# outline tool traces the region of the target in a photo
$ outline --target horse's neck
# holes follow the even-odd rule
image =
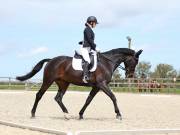
[[[114,62],[115,63],[113,69],[114,72],[116,68],[123,62],[124,58],[124,54],[115,54],[111,56],[111,58]]]
[[[107,54],[109,55],[105,54],[107,55],[104,54],[105,57],[103,58],[105,62],[105,63],[109,65],[108,67],[110,68],[113,73],[115,70],[120,64],[121,63],[123,62],[124,56],[123,54],[112,54],[114,55],[110,54],[112,55]]]

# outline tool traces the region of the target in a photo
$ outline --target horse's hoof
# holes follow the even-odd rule
[[[118,115],[117,114],[116,119],[121,120],[122,120],[122,116]]]
[[[79,120],[82,120],[83,118],[83,116],[81,114],[79,117]]]
[[[35,116],[31,116],[31,119],[35,119]]]
[[[35,119],[35,115],[33,115],[32,114],[31,119]]]
[[[67,121],[68,120],[70,119],[70,115],[68,113],[64,113],[64,117]]]
[[[31,113],[31,118],[35,118],[35,113]]]

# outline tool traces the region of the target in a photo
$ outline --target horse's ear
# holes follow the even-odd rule
[[[139,51],[135,53],[135,57],[138,58],[139,58],[139,56],[142,52],[143,50],[142,49],[140,50]]]

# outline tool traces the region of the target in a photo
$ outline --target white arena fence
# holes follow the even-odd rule
[[[108,131],[76,131],[74,134],[74,135],[180,135],[180,129],[140,129],[136,130],[124,130]],[[44,128],[40,127],[36,127],[32,126],[24,125],[11,122],[8,122],[0,120],[0,125],[10,126],[11,127],[25,129],[46,133],[57,135],[73,135],[73,134],[71,131],[67,132],[51,129]]]
[[[125,130],[109,131],[92,131],[94,132],[90,131],[82,131],[76,132],[76,134],[74,135],[180,135],[180,129],[142,129],[138,130]]]
[[[173,78],[149,78],[145,79],[139,78],[128,78],[126,79],[112,80],[112,81],[109,86],[110,86],[112,90],[123,91],[128,92],[128,91],[132,92],[136,91],[143,92],[160,92],[163,90],[167,91],[165,92],[175,93],[178,91],[180,91],[180,78],[177,79]],[[0,89],[8,89],[12,90],[16,89],[21,90],[19,89],[34,90],[38,90],[40,87],[42,83],[42,80],[37,79],[33,79],[23,82],[18,81],[14,78],[8,77],[0,77]],[[52,90],[56,90],[58,89],[55,83],[49,88]],[[69,89],[76,87],[78,86],[71,85]]]
[[[50,134],[59,135],[72,135],[72,133],[68,132],[59,131],[59,130],[50,129],[39,127],[24,125],[21,124],[10,122],[0,120],[0,125],[3,125],[11,127],[23,129],[27,129],[32,131],[36,131]]]

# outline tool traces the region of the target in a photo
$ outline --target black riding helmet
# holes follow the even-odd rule
[[[98,24],[97,18],[94,16],[89,16],[87,19],[87,23],[94,22],[97,24]]]

